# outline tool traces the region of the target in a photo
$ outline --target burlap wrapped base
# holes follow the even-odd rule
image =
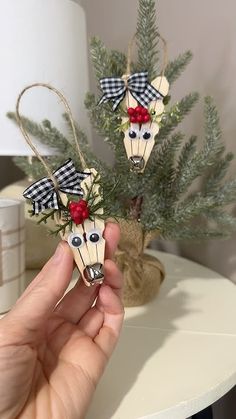
[[[125,221],[123,220],[119,222],[121,230],[121,238],[115,258],[116,262],[123,273],[124,277],[123,301],[125,306],[128,307],[143,305],[153,299],[157,294],[165,275],[162,263],[156,258],[150,255],[144,254],[144,251],[152,239],[158,235],[156,231],[152,233],[144,233],[142,229],[141,224],[136,221]]]

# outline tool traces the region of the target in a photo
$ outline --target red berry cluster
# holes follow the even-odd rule
[[[89,210],[88,204],[85,200],[81,200],[77,202],[73,201],[69,203],[69,210],[71,218],[75,223],[77,225],[82,224],[85,220],[89,218],[90,211]]]
[[[131,123],[138,123],[140,124],[149,122],[151,118],[149,113],[147,109],[141,106],[137,106],[136,108],[131,108],[131,107],[127,110],[130,120]]]

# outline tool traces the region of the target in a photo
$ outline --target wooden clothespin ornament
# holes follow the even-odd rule
[[[56,221],[54,234],[59,234],[63,240],[67,241],[70,246],[73,253],[74,260],[79,270],[84,283],[88,286],[102,283],[104,279],[104,274],[103,270],[105,253],[105,242],[103,235],[105,225],[102,206],[103,198],[99,183],[100,178],[98,172],[93,168],[87,168],[83,155],[80,148],[72,115],[69,105],[64,96],[56,89],[48,84],[40,83],[36,83],[25,88],[19,95],[16,106],[16,115],[19,126],[26,141],[41,162],[45,169],[48,176],[35,182],[27,188],[23,194],[25,198],[30,199],[33,205],[33,215],[39,216],[40,214],[44,215],[43,219],[45,220],[50,217]],[[19,111],[20,104],[22,97],[26,91],[36,87],[44,87],[54,92],[62,101],[66,109],[70,121],[77,150],[83,170],[82,172],[77,171],[72,160],[68,160],[56,170],[52,172],[46,161],[40,154],[32,142],[30,137],[24,127]]]

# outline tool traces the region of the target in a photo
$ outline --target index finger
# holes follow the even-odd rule
[[[104,231],[104,238],[106,241],[105,259],[112,259],[117,248],[120,237],[120,230],[119,225],[114,223],[108,222]]]

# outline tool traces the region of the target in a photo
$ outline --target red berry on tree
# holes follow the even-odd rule
[[[147,109],[143,107],[141,111],[141,115],[143,115],[143,116],[148,114],[148,109]]]
[[[86,201],[82,199],[79,201],[79,206],[82,208],[86,208],[88,204],[87,201]]]
[[[69,203],[69,210],[71,210],[75,209],[78,203],[78,202],[73,201]]]
[[[82,216],[83,215],[80,215],[76,217],[72,220],[74,221],[76,225],[78,225],[82,224],[84,220]]]
[[[151,115],[147,114],[143,116],[143,122],[146,123],[150,121],[150,116]]]
[[[135,110],[136,113],[140,114],[142,110],[142,105],[141,107],[140,105],[136,107]]]
[[[89,219],[89,209],[87,208],[85,208],[82,213],[82,216],[85,221],[88,217]]]
[[[137,118],[137,122],[141,124],[143,121],[143,116],[142,115],[138,115]]]
[[[128,111],[128,115],[133,116],[134,116],[135,112],[135,109],[131,107],[129,109],[128,107],[127,113]]]
[[[135,116],[131,116],[130,118],[130,122],[133,123],[137,123],[137,117]]]

